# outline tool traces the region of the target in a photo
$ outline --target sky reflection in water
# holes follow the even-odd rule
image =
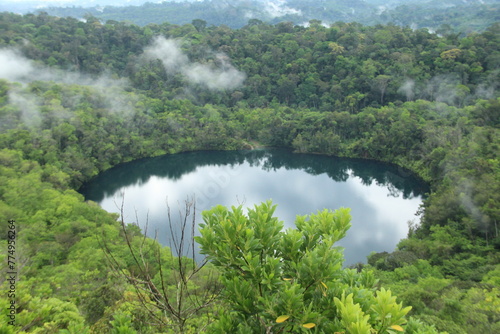
[[[427,190],[423,184],[407,173],[391,166],[374,162],[321,156],[293,154],[283,150],[264,150],[241,152],[196,152],[145,160],[120,166],[104,173],[87,185],[82,191],[86,198],[98,202],[106,211],[118,213],[123,199],[125,208],[124,217],[126,222],[139,222],[139,226],[149,220],[148,234],[152,237],[157,229],[160,243],[168,244],[169,231],[166,224],[167,201],[175,217],[184,200],[195,195],[197,199],[197,220],[201,221],[200,212],[218,204],[227,206],[243,204],[246,208],[270,199],[278,205],[275,214],[284,223],[286,228],[294,226],[295,216],[313,213],[324,208],[333,209],[344,207],[351,207],[352,225],[346,237],[337,244],[345,248],[346,265],[365,261],[370,252],[392,251],[401,238],[406,237],[408,228],[407,221],[419,221],[415,215],[422,201],[422,196]],[[217,155],[219,159],[207,156],[211,154]]]

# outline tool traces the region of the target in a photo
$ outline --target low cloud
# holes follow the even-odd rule
[[[305,21],[299,24],[297,25],[299,25],[306,28],[310,27],[311,23],[310,21]],[[325,22],[321,22],[321,26],[326,27],[324,28],[329,28],[331,24],[332,23]]]
[[[224,53],[216,53],[213,60],[203,63],[190,61],[186,54],[181,49],[180,41],[172,39],[167,39],[163,37],[157,37],[150,46],[144,50],[144,54],[145,58],[151,60],[159,58],[168,74],[174,74],[179,73],[185,77],[189,83],[202,85],[212,90],[227,90],[234,89],[242,85],[246,77],[245,73],[238,70],[231,65],[230,60]]]
[[[286,1],[284,0],[267,0],[264,5],[264,9],[267,13],[267,14],[273,18],[288,15],[302,15],[302,11],[286,6]]]
[[[18,50],[14,49],[0,49],[0,78],[15,82],[20,82],[33,81],[33,75],[36,71],[36,66],[35,68],[34,62],[24,57]]]
[[[39,64],[32,60],[25,57],[18,49],[11,48],[0,49],[0,79],[4,79],[13,82],[25,84],[35,81],[52,81],[57,83],[74,84],[80,85],[101,87],[122,86],[126,85],[127,81],[123,79],[118,80],[110,78],[110,76],[105,73],[96,78],[77,72],[58,69]]]
[[[181,50],[181,46],[179,40],[170,39],[166,39],[163,37],[157,37],[149,47],[144,50],[144,55],[149,59],[159,59],[167,71],[168,72],[172,72],[179,71],[185,67],[189,64],[189,60],[186,54]]]
[[[438,75],[430,79],[427,83],[426,87],[426,91],[429,96],[431,100],[434,100],[438,102],[443,102],[448,104],[453,105],[457,97],[458,92],[457,87],[460,82],[458,76],[454,74],[444,74],[442,75]]]
[[[406,97],[407,101],[410,101],[414,99],[415,93],[415,81],[411,79],[407,79],[403,84],[398,90],[398,92],[404,94]]]
[[[25,57],[19,49],[13,48],[4,48],[0,50],[0,78],[9,81],[26,85],[35,81],[53,82],[57,84],[64,84],[84,86],[88,86],[96,89],[101,94],[103,101],[103,105],[108,111],[126,114],[130,114],[134,103],[134,99],[122,94],[124,86],[127,86],[127,81],[123,79],[114,79],[105,73],[95,77],[77,72],[52,68],[34,61]],[[43,102],[39,97],[18,85],[11,85],[8,92],[8,97],[9,103],[17,108],[19,112],[20,119],[26,126],[39,126],[43,118],[40,109]],[[2,116],[0,130],[4,130],[15,126],[17,122],[14,113]],[[70,117],[63,106],[53,106],[53,116],[60,118]],[[79,99],[76,96],[75,103],[78,103]]]
[[[36,126],[40,125],[41,121],[41,116],[39,107],[40,103],[39,99],[35,95],[27,93],[21,90],[17,89],[10,89],[8,95],[10,103],[15,106],[20,110],[21,114],[21,118],[27,126]]]
[[[500,70],[495,70],[486,78],[484,82],[478,85],[475,92],[477,98],[486,99],[492,99],[496,97],[500,83],[498,79],[500,76]]]

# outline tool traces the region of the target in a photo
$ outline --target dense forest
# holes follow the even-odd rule
[[[148,2],[136,6],[121,3],[117,6],[105,5],[100,1],[98,6],[91,3],[81,6],[71,6],[71,2],[62,7],[49,6],[30,10],[35,13],[42,10],[52,15],[64,17],[69,16],[81,19],[91,15],[104,21],[108,20],[125,21],[142,26],[154,23],[160,24],[166,21],[175,24],[186,24],[195,19],[202,19],[209,25],[225,25],[231,28],[242,28],[251,19],[271,24],[277,24],[281,22],[291,22],[298,25],[307,25],[311,19],[320,20],[326,25],[339,21],[346,22],[358,22],[365,25],[392,24],[403,26],[410,26],[415,29],[426,28],[438,31],[443,26],[457,33],[469,33],[477,31],[483,31],[489,26],[499,20],[500,4],[495,0],[394,0],[390,1],[370,0],[237,0],[230,1],[220,0],[189,1],[190,0],[178,1]]]
[[[0,225],[3,232],[15,228],[16,238],[2,232],[2,285],[0,329],[3,333],[277,333],[281,332],[352,333],[489,333],[500,332],[500,277],[498,224],[500,220],[500,97],[498,91],[500,64],[500,23],[466,37],[446,30],[439,34],[389,24],[372,26],[338,22],[327,27],[315,19],[306,27],[284,22],[272,25],[255,19],[240,29],[208,25],[201,19],[182,25],[167,23],[140,26],[88,17],[85,21],[50,16],[46,13],[21,15],[0,12]],[[271,202],[250,209],[217,207],[202,214],[201,237],[196,239],[211,262],[198,264],[143,236],[139,228],[83,199],[77,190],[95,175],[125,161],[186,151],[248,149],[258,145],[285,147],[304,152],[391,162],[422,177],[432,188],[421,209],[424,216],[392,253],[371,254],[366,263],[343,269],[341,252],[332,246],[350,226],[348,210],[327,211],[296,219],[296,229],[284,231]],[[187,202],[184,223],[192,219],[193,209]],[[11,268],[9,255],[16,258]]]

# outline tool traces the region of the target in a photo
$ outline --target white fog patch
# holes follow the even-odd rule
[[[376,15],[380,15],[386,11],[387,11],[388,8],[386,6],[382,5],[381,5],[377,7],[376,11]]]
[[[34,62],[24,57],[18,50],[14,49],[0,49],[0,78],[5,79],[9,81],[20,82],[25,82],[28,80],[33,80],[32,75],[36,72],[36,68]]]
[[[128,81],[124,79],[114,79],[107,73],[103,73],[95,78],[76,71],[67,71],[50,67],[36,62],[25,57],[19,49],[13,48],[4,48],[0,50],[0,78],[9,81],[26,85],[36,81],[52,82],[56,84],[87,86],[96,89],[103,100],[104,106],[108,111],[123,114],[131,114],[133,107],[136,102],[136,97],[123,94],[123,88],[128,85]],[[40,108],[42,102],[40,98],[18,85],[11,85],[8,94],[9,102],[19,110],[21,117],[21,121],[28,126],[40,126],[42,118]],[[55,117],[60,118],[65,118],[70,116],[62,105],[53,105],[51,108]]]
[[[166,39],[163,37],[157,37],[153,42],[151,46],[147,47],[144,51],[145,56],[150,59],[159,59],[162,63],[165,68],[168,72],[174,72],[179,70],[189,64],[189,59],[183,52],[179,41],[172,39]]]
[[[292,14],[301,15],[302,15],[302,11],[286,6],[286,1],[284,0],[269,0],[264,3],[264,9],[271,18],[279,17]]]
[[[41,124],[41,116],[39,106],[40,105],[39,100],[36,96],[32,94],[28,94],[22,90],[16,89],[10,89],[8,93],[9,102],[20,110],[21,114],[22,121],[28,126],[37,126]]]
[[[307,28],[310,27],[310,21],[306,21],[304,22],[303,22],[297,25]],[[326,28],[329,28],[331,24],[331,23],[326,22],[322,22],[321,25]]]
[[[214,90],[235,88],[241,86],[246,76],[241,72],[236,69],[228,62],[227,58],[220,54],[215,56],[221,66],[217,68],[203,64],[196,64],[186,69],[186,75],[192,82],[205,85],[209,88]]]
[[[212,90],[228,90],[236,88],[242,85],[246,77],[245,73],[238,70],[230,63],[230,59],[223,53],[216,53],[213,60],[208,61],[204,63],[190,61],[186,54],[182,51],[180,41],[172,39],[167,39],[163,37],[157,37],[150,46],[144,50],[144,55],[147,60],[159,59],[162,63],[166,71],[171,74],[179,73],[185,77],[190,83],[202,85]]]
[[[248,11],[244,11],[244,17],[247,19],[251,19],[256,18],[256,14],[253,11],[249,10]]]
[[[473,199],[474,181],[466,179],[462,179],[457,186],[460,195],[459,198],[462,205],[464,207],[468,214],[472,216],[476,221],[480,222],[484,220],[480,209],[474,203]]]
[[[123,86],[127,85],[126,79],[114,79],[105,73],[96,78],[74,71],[67,71],[46,66],[42,64],[39,64],[32,60],[25,57],[18,49],[8,48],[0,49],[0,79],[4,79],[13,82],[25,84],[35,81],[52,81],[56,83],[72,84],[88,86],[93,86],[101,88],[116,86]]]
[[[424,89],[427,96],[431,101],[442,102],[447,104],[452,105],[456,104],[461,97],[461,93],[459,88],[460,82],[458,75],[453,73],[449,73],[435,76],[426,82]]]
[[[495,70],[489,75],[483,83],[479,84],[476,88],[475,94],[477,98],[488,99],[492,99],[496,97],[498,92],[498,88],[500,83],[498,79],[500,76],[500,70]]]
[[[398,90],[398,92],[404,94],[406,97],[407,101],[410,101],[414,99],[415,93],[414,88],[415,90],[415,81],[411,79],[407,79],[403,84]]]
[[[496,96],[497,90],[497,86],[499,85],[492,85],[480,84],[476,89],[476,96],[477,98],[486,99],[492,99]]]

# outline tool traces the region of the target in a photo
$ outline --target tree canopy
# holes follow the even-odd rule
[[[256,20],[237,30],[224,26],[209,26],[200,21],[182,25],[162,23],[142,27],[112,20],[102,23],[91,15],[84,21],[46,15],[0,13],[0,101],[0,225],[5,232],[13,218],[17,227],[16,252],[16,325],[8,324],[9,296],[0,296],[2,332],[125,333],[187,332],[237,330],[246,333],[257,330],[332,331],[368,332],[370,328],[381,331],[480,333],[499,331],[498,262],[500,208],[499,126],[500,104],[498,93],[499,25],[463,36],[444,30],[439,34],[392,25],[363,26],[357,23],[336,23],[327,27],[313,20],[307,28],[284,22],[274,25]],[[203,214],[202,238],[198,239],[213,265],[179,286],[180,265],[169,249],[143,237],[139,228],[85,201],[77,191],[91,177],[118,164],[136,159],[193,150],[251,149],[255,144],[286,147],[299,151],[391,162],[418,175],[429,183],[432,190],[422,207],[422,219],[392,253],[372,254],[360,270],[342,269],[342,254],[333,246],[348,226],[347,210],[326,211],[297,219],[296,229],[283,231],[268,202],[244,214],[242,209],[217,207]],[[142,306],[163,300],[151,286],[161,286],[168,300],[180,290],[197,297],[221,288],[220,296],[180,327],[162,307],[148,311]],[[8,247],[3,247],[1,287],[8,288],[7,271]],[[210,285],[216,271],[221,278],[215,286]],[[119,259],[111,267],[109,257]]]

